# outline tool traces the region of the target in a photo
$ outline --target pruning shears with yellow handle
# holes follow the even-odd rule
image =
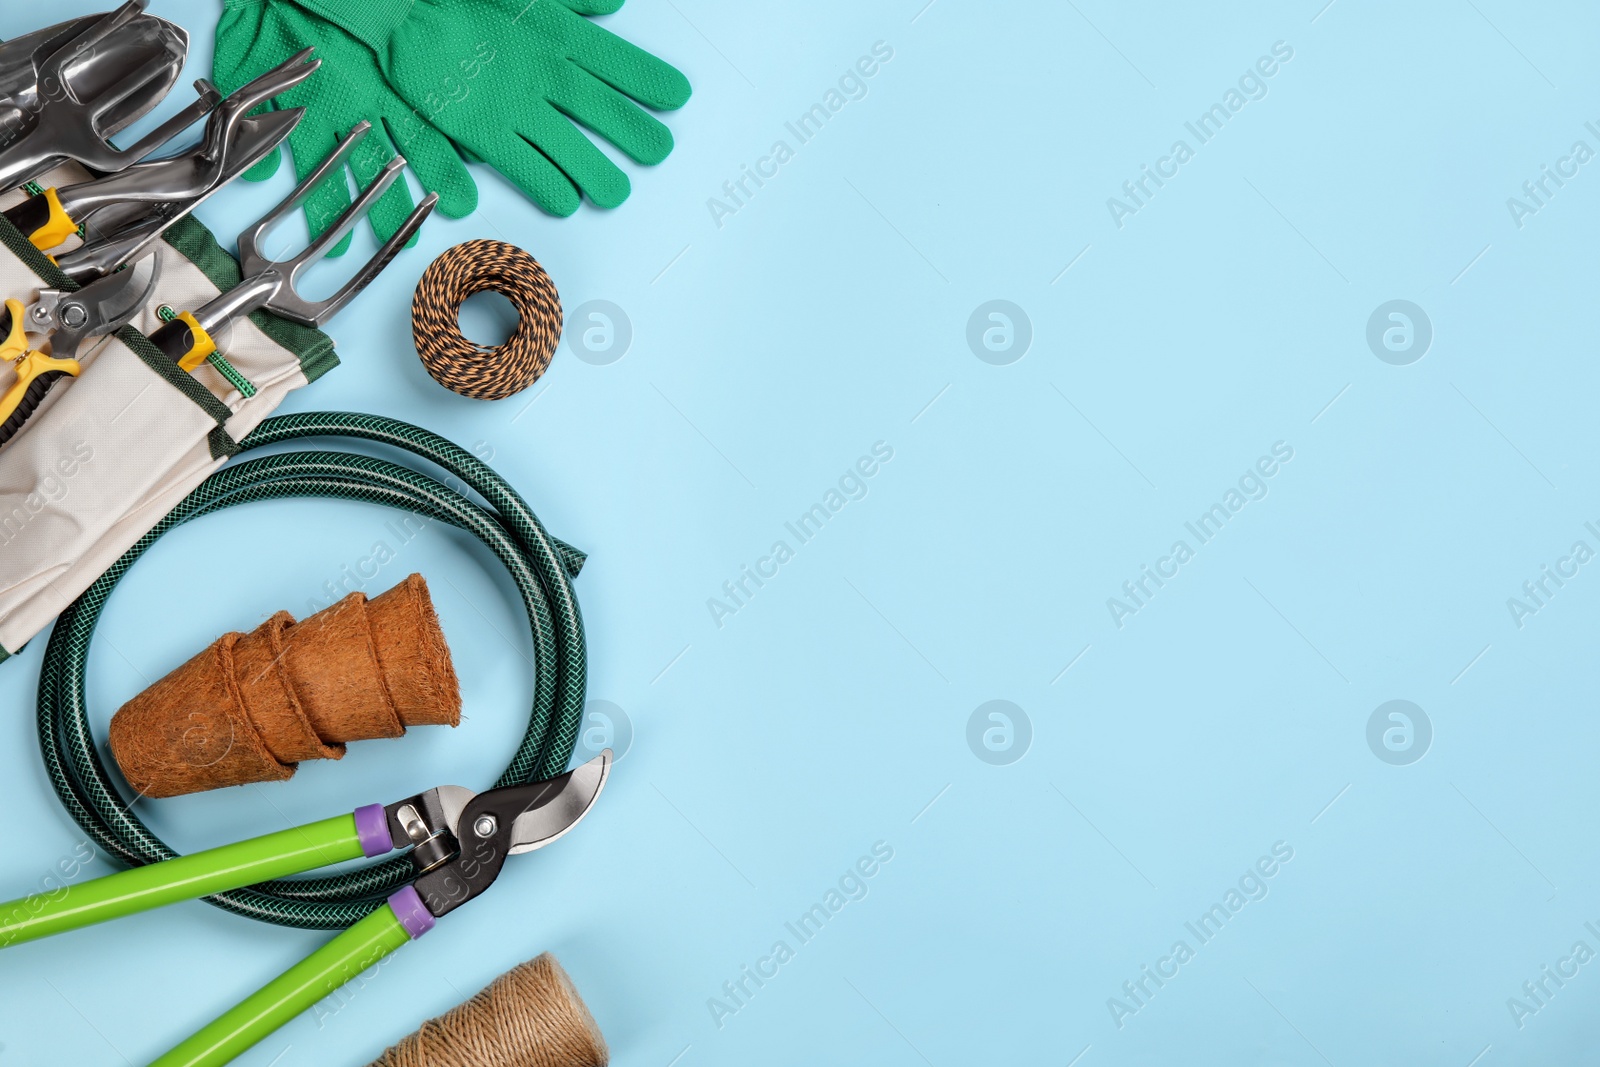
[[[35,300],[27,306],[12,298],[4,301],[7,322],[0,348],[0,360],[12,363],[17,379],[0,394],[0,447],[9,441],[24,425],[58,380],[82,373],[78,357],[86,342],[114,331],[129,323],[151,297],[159,275],[159,260],[149,256],[150,269],[145,273],[136,265],[107,276],[72,293],[57,289],[42,289]],[[49,353],[31,343],[29,334],[47,334]]]

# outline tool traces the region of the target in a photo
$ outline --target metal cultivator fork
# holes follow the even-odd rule
[[[152,342],[183,369],[191,371],[217,349],[216,336],[239,318],[261,308],[306,326],[320,326],[345,306],[379,275],[413,236],[437,203],[437,193],[428,194],[394,235],[334,295],[319,301],[306,300],[295,289],[297,278],[349,231],[398,177],[407,161],[399,155],[391,159],[381,172],[326,231],[295,256],[275,261],[262,252],[262,239],[273,226],[299,207],[325,178],[339,173],[371,125],[364,121],[353,128],[336,149],[285,199],[238,236],[238,256],[243,277],[238,285],[195,310],[183,312],[151,335]]]

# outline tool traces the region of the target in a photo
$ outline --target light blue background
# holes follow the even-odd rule
[[[345,364],[285,406],[396,414],[484,451],[557,534],[592,553],[577,584],[590,638],[591,696],[625,708],[636,736],[591,820],[559,846],[510,864],[496,888],[336,1003],[295,1021],[240,1064],[358,1064],[523,959],[554,950],[595,1012],[619,1065],[849,1064],[1541,1064],[1577,1062],[1600,1045],[1600,963],[1589,963],[1519,1029],[1506,1002],[1600,925],[1594,635],[1600,571],[1591,563],[1519,629],[1506,603],[1600,519],[1593,298],[1600,163],[1592,162],[1519,228],[1505,203],[1600,121],[1593,10],[1481,0],[1212,5],[892,3],[636,0],[604,24],[683,68],[696,94],[669,122],[679,146],[659,168],[629,167],[635,193],[621,209],[551,220],[481,167],[479,214],[427,224],[421,242],[331,326]],[[4,953],[0,1063],[144,1063],[317,945],[324,935],[254,925],[196,902]],[[448,781],[483,788],[514,745],[532,686],[518,610],[486,553],[436,526],[400,550],[370,593],[418,569],[430,580],[464,684],[466,721],[303,767],[293,782],[140,805],[145,818],[179,849],[198,849]],[[100,736],[114,708],[219,634],[305,602],[383,539],[391,516],[359,504],[244,506],[168,537],[121,585],[97,635],[91,689]],[[431,257],[475,236],[509,239],[537,255],[572,308],[607,299],[632,322],[632,347],[610,366],[582,362],[567,344],[533,391],[493,405],[449,395],[424,375],[409,340],[409,294]],[[3,896],[23,895],[82,839],[47,787],[31,717],[43,640],[0,669],[0,771],[10,807]],[[705,604],[880,440],[895,454],[828,526],[720,629]],[[1280,440],[1294,458],[1120,630],[1105,604]],[[881,40],[894,56],[742,209],[716,223],[706,205],[848,69]],[[1421,361],[1390,366],[1367,347],[1367,317],[1393,298],[1420,304],[1435,334]],[[1434,739],[1420,762],[1391,766],[1367,746],[1368,716],[1392,698],[1424,708]],[[993,298],[1024,308],[1034,336],[1023,359],[996,367],[968,348],[967,318]],[[1021,761],[993,767],[968,750],[967,719],[994,698],[1023,708],[1033,737]],[[894,856],[808,945],[784,930],[880,840]],[[1279,841],[1294,855],[1209,945],[1185,930]],[[1294,55],[1207,145],[1184,130],[1280,40]],[[1197,154],[1119,229],[1105,202],[1181,137]],[[1119,1029],[1107,1004],[1181,938],[1197,955]],[[706,1003],[782,938],[797,954],[719,1028]],[[286,174],[221,194],[200,215],[226,239],[289,187]],[[209,73],[213,2],[158,0],[153,9],[192,28],[189,78]],[[7,35],[35,27],[43,8],[8,0]],[[492,315],[467,324],[493,342]]]

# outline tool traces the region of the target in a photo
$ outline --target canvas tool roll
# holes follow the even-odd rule
[[[239,267],[201,223],[191,217],[177,222],[155,246],[162,270],[154,295],[129,326],[87,348],[79,357],[82,374],[59,380],[17,435],[0,452],[0,661],[19,650],[187,494],[238,450],[235,443],[269,415],[289,392],[309,383],[338,363],[330,337],[261,311],[239,321],[218,342],[221,353],[249,385],[241,390],[209,362],[186,374],[147,340],[166,314],[196,308],[239,282]],[[0,295],[29,303],[41,288],[77,288],[8,222],[0,218]],[[75,164],[65,164],[40,180],[43,186],[58,186],[84,180],[88,174]],[[20,201],[27,193],[17,189],[0,195],[0,211]],[[15,382],[15,369],[0,364],[0,391]]]

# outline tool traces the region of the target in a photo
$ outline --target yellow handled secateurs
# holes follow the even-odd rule
[[[115,331],[130,322],[153,293],[159,271],[159,261],[151,257],[148,273],[131,266],[70,293],[55,289],[44,289],[26,308],[19,300],[7,299],[4,304],[9,322],[0,346],[0,359],[12,362],[17,379],[0,394],[0,447],[17,434],[58,380],[81,373],[78,357],[85,342]],[[50,350],[47,354],[29,341],[28,334],[47,334]]]

